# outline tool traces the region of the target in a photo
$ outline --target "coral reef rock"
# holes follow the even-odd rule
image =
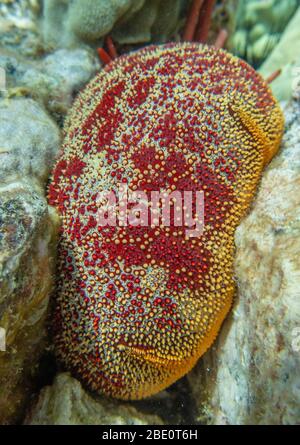
[[[143,425],[151,425],[162,424],[162,420],[157,416],[146,414],[139,412],[133,407],[128,404],[121,404],[115,401],[99,397],[94,397],[86,392],[78,381],[70,376],[68,373],[62,373],[57,375],[52,386],[48,386],[42,389],[36,404],[31,410],[26,419],[24,424],[37,425]]]
[[[37,370],[39,357],[45,344],[45,323],[50,292],[53,286],[54,264],[58,218],[53,209],[47,205],[44,187],[55,156],[59,148],[60,138],[59,130],[44,110],[34,100],[21,98],[12,100],[7,99],[0,101],[0,154],[1,158],[0,173],[0,352],[0,423],[14,423],[22,418],[25,404],[32,390],[33,378]]]
[[[238,288],[238,292],[232,312],[225,322],[215,345],[203,358],[189,375],[190,384],[199,409],[198,416],[199,420],[215,424],[292,424],[300,422],[300,322],[299,295],[300,261],[299,253],[300,243],[300,102],[298,97],[286,111],[286,131],[281,150],[265,172],[259,192],[250,213],[241,224],[236,233],[236,242],[237,252],[235,266]]]
[[[275,96],[282,101],[289,101],[295,92],[300,91],[300,45],[295,43],[300,41],[300,6],[282,36],[280,41],[268,58],[261,67],[259,71],[266,78],[279,69],[281,69],[281,75],[271,83],[271,87]]]
[[[298,4],[298,0],[269,0],[265,1],[251,0],[240,0],[238,6],[235,21],[235,30],[229,42],[229,50],[238,56],[244,58],[251,64],[257,67],[261,64],[276,46],[284,30],[297,8]]]

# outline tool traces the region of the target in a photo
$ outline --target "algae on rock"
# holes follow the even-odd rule
[[[151,30],[154,23],[157,17],[158,7],[160,0],[155,0],[151,1],[146,1],[143,7],[134,14],[129,20],[122,24],[118,26],[116,26],[112,33],[113,39],[119,43],[124,44],[130,44],[148,42],[151,40]]]
[[[73,31],[80,39],[87,41],[95,40],[105,35],[110,32],[117,20],[129,10],[134,3],[134,0],[75,0],[70,6],[68,21],[69,29]]]
[[[39,29],[38,22],[38,18],[40,11],[40,0],[28,0],[8,1],[0,1],[0,35],[1,47],[14,51],[18,51],[24,55],[29,56],[35,55],[41,50]]]
[[[112,36],[119,44],[125,44],[146,43],[151,41],[163,43],[167,41],[171,35],[175,33],[180,23],[180,17],[186,2],[182,0],[146,0],[142,8],[135,13],[128,21],[123,21],[119,26],[117,23],[112,32]]]

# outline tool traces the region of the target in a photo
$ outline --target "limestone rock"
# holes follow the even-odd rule
[[[97,396],[94,397],[85,391],[77,380],[73,378],[67,373],[62,373],[57,375],[52,386],[48,386],[42,389],[37,402],[28,415],[25,424],[34,425],[143,425],[149,425],[162,424],[161,419],[157,416],[142,414],[129,404],[124,404]]]
[[[23,181],[0,186],[0,325],[2,337],[2,344],[0,350],[0,423],[15,422],[22,418],[24,406],[30,393],[32,384],[32,378],[36,373],[39,356],[44,346],[45,334],[45,322],[50,292],[53,285],[55,242],[58,225],[57,217],[53,210],[47,206],[46,199],[34,190],[31,183],[27,184]]]
[[[257,197],[249,214],[243,221],[237,231],[235,236],[237,250],[235,269],[238,287],[238,293],[231,313],[225,322],[216,343],[204,356],[189,376],[191,387],[198,405],[198,418],[202,421],[214,424],[295,424],[300,422],[300,316],[299,293],[300,264],[300,104],[299,98],[286,110],[286,131],[280,153],[273,160],[264,175]]]

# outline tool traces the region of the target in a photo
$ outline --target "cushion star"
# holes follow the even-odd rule
[[[181,43],[149,47],[120,57],[109,64],[93,79],[76,100],[66,120],[63,150],[56,164],[49,187],[49,200],[59,211],[62,221],[59,255],[59,278],[54,303],[53,331],[58,360],[94,390],[121,399],[139,399],[160,391],[188,372],[204,352],[211,346],[232,303],[235,288],[233,270],[235,229],[249,208],[264,168],[279,148],[283,130],[283,115],[267,84],[248,64],[222,50],[195,43]],[[106,189],[116,191],[121,182],[132,191],[143,190],[147,195],[156,190],[204,192],[204,230],[200,237],[186,237],[185,227],[157,225],[101,227],[97,223],[98,193]]]

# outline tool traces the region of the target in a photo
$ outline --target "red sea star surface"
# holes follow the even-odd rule
[[[278,149],[283,131],[283,118],[279,107],[262,78],[249,65],[224,51],[197,44],[185,43],[148,47],[137,52],[120,57],[108,65],[90,83],[75,101],[65,124],[65,138],[62,153],[56,164],[49,188],[50,203],[58,209],[62,219],[61,238],[59,248],[59,279],[55,303],[53,329],[57,354],[60,361],[92,389],[118,398],[137,399],[153,394],[166,387],[187,372],[212,343],[231,305],[235,286],[233,276],[234,232],[253,197],[263,169]],[[97,194],[107,189],[116,191],[120,183],[128,185],[129,190],[203,191],[205,202],[204,231],[200,237],[188,238],[183,227],[148,226],[104,227],[97,225]]]

